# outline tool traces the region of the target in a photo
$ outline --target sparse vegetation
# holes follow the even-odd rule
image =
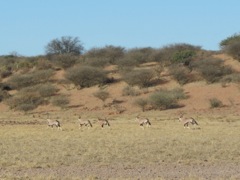
[[[173,65],[175,66],[171,66],[170,69],[170,73],[177,82],[181,85],[183,85],[193,81],[193,77],[190,70],[186,67],[185,66]]]
[[[222,101],[218,100],[220,99],[214,98],[213,98],[209,99],[209,100],[211,108],[216,108],[224,106],[223,105]]]
[[[79,57],[73,54],[55,54],[57,55],[52,55],[48,57],[49,61],[53,63],[57,66],[62,67],[60,68],[66,69],[71,67],[75,64],[76,64],[79,58]]]
[[[141,69],[139,70],[135,70],[131,72],[125,74],[123,78],[129,85],[134,86],[139,86],[140,88],[149,87],[153,85],[153,79],[155,76],[154,72],[152,71],[154,70],[146,69]]]
[[[136,96],[140,95],[140,91],[135,88],[131,86],[127,86],[123,88],[122,93],[123,96]]]
[[[147,99],[139,98],[135,100],[134,104],[140,107],[144,113],[146,107],[148,104],[148,100]]]
[[[6,101],[10,108],[12,109],[26,112],[32,110],[45,103],[44,99],[41,97],[39,93],[35,92],[30,92],[26,93],[23,89],[23,91],[21,91],[16,95],[12,97],[7,99]]]
[[[93,95],[104,102],[105,102],[106,99],[109,98],[110,95],[109,92],[108,92],[105,90],[100,90],[96,92],[93,94]]]
[[[116,64],[120,58],[121,59],[124,56],[125,50],[123,47],[113,46],[106,46],[102,48],[93,48],[89,50],[85,55],[84,53],[84,58],[87,64],[88,63],[89,63],[94,66],[104,66],[107,64]]]
[[[180,106],[178,103],[179,100],[182,99],[186,98],[186,96],[183,90],[184,89],[178,88],[170,90],[164,89],[162,89],[156,92],[151,95],[150,94],[149,100],[152,105],[155,109],[163,109],[161,110],[167,109],[176,108]]]
[[[104,71],[99,68],[97,68],[89,66],[78,66],[76,67],[70,68],[66,73],[66,78],[71,81],[77,86],[80,86],[81,88],[90,87],[96,85],[100,85],[106,83],[108,78],[107,77],[106,72]]]
[[[63,131],[61,132],[47,129],[45,124],[29,125],[6,125],[1,129],[0,134],[1,138],[0,142],[2,145],[0,149],[1,157],[0,165],[1,167],[0,179],[17,179],[21,178],[25,179],[71,179],[74,177],[84,179],[95,175],[100,179],[117,178],[131,179],[140,177],[145,179],[154,178],[158,179],[162,177],[164,172],[159,170],[163,168],[169,171],[175,171],[180,166],[171,166],[177,162],[181,167],[194,167],[191,171],[196,176],[200,177],[196,179],[206,179],[201,176],[207,172],[198,174],[199,170],[193,171],[196,167],[201,168],[204,166],[207,168],[212,165],[216,168],[231,164],[237,169],[229,172],[233,177],[237,177],[240,159],[239,152],[240,145],[239,136],[239,122],[233,121],[229,127],[229,122],[225,121],[221,122],[216,118],[212,116],[200,116],[202,130],[184,130],[180,124],[161,113],[154,112],[154,116],[150,116],[153,128],[143,130],[139,128],[133,120],[134,116],[124,117],[120,117],[115,120],[111,130],[102,131],[98,126],[93,126],[89,131],[81,132],[77,129],[76,124],[68,123],[68,119],[74,119],[66,114],[66,120],[62,121]],[[16,119],[20,122],[29,121],[33,121],[31,117],[27,116],[17,117],[12,115],[12,119]],[[146,169],[150,166],[151,169],[161,167],[154,172],[146,175]],[[216,171],[219,178],[227,172]],[[154,117],[161,118],[165,121],[154,120]],[[133,174],[139,170],[139,166],[144,171]],[[234,117],[228,117],[229,120],[234,120]],[[102,173],[103,167],[107,167]],[[179,172],[175,172],[179,178]],[[131,147],[131,152],[127,147]],[[81,171],[79,173],[79,167],[81,167]],[[172,176],[171,180],[177,176]],[[186,173],[190,170],[187,168]],[[127,172],[125,168],[129,168]],[[237,174],[231,174],[233,172]]]
[[[224,52],[225,52],[231,56],[239,61],[240,61],[240,34],[238,33],[239,34],[235,34],[229,37],[228,37],[220,42],[220,46]]]
[[[51,99],[53,100],[51,101],[54,106],[57,106],[62,108],[62,109],[67,107],[67,106],[70,102],[67,96],[65,95],[58,95],[60,96],[55,96]]]
[[[219,59],[204,59],[206,60],[197,61],[192,64],[192,67],[201,73],[202,77],[209,83],[213,83],[218,82],[225,76],[233,73],[233,72],[232,68],[223,64],[223,60]]]
[[[49,81],[49,80],[53,74],[54,73],[52,69],[51,71],[50,69],[48,70],[40,70],[35,72],[19,75],[17,75],[11,76],[8,82],[12,87],[19,90],[25,87],[33,86],[41,83],[45,83]]]
[[[186,44],[174,44],[159,49],[149,48],[136,48],[128,50],[122,47],[108,46],[101,48],[94,48],[84,53],[79,40],[71,38],[56,39],[50,42],[46,56],[32,57],[23,57],[12,54],[8,56],[0,56],[0,93],[1,111],[0,126],[2,126],[0,133],[0,152],[1,156],[0,167],[0,179],[125,179],[207,179],[205,170],[209,167],[215,167],[215,174],[208,179],[238,179],[240,163],[239,148],[240,148],[239,131],[238,103],[240,76],[238,71],[240,66],[235,68],[236,72],[226,64],[235,65],[239,62],[232,64],[232,59],[216,52],[204,51],[199,47]],[[239,49],[239,34],[222,41],[223,51],[235,58],[240,60]],[[199,123],[199,127],[190,129],[183,129],[182,125],[177,123],[178,113],[187,110]],[[63,128],[63,132],[46,129],[46,110],[52,114],[51,118],[59,119]],[[79,130],[76,124],[76,114],[82,115],[93,122],[93,127],[88,130],[83,129]],[[151,119],[152,127],[143,131],[134,120],[139,114]],[[109,119],[112,129],[101,130],[100,126],[95,124],[98,116]],[[63,46],[56,48],[66,40],[67,43],[76,42],[77,48],[69,51]],[[200,82],[184,85],[197,79],[205,80],[209,83],[222,83],[225,89],[218,84],[211,85]],[[105,103],[111,95],[111,101],[102,107],[94,104],[97,98]],[[227,99],[230,107],[218,109],[208,109],[223,107]],[[173,77],[183,88],[172,88],[177,85],[172,80]],[[174,174],[167,178],[162,177],[164,172]],[[216,92],[216,97],[207,99]],[[188,100],[180,100],[193,97],[193,101]],[[5,104],[11,109],[5,110]],[[184,177],[178,177],[183,171]],[[220,171],[225,166],[226,172]],[[199,173],[204,176],[196,177]]]

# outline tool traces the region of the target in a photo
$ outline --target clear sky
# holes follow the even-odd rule
[[[219,50],[219,45],[220,41],[240,31],[240,0],[0,0],[0,55],[6,55],[15,52],[21,55],[28,56],[45,55],[45,46],[53,39],[65,36],[79,37],[85,49],[88,50],[94,47],[102,47],[109,45],[125,47],[126,49],[140,47],[147,47],[160,48],[167,45],[177,43],[186,43],[200,46],[204,49],[209,50]]]

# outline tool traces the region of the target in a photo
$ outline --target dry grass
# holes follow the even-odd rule
[[[212,164],[217,163],[236,163],[240,162],[240,144],[239,129],[240,123],[234,116],[229,120],[219,117],[198,117],[200,128],[192,129],[184,129],[182,125],[177,120],[161,117],[161,119],[153,115],[149,117],[153,126],[142,130],[134,120],[134,116],[120,117],[114,120],[110,120],[111,128],[100,129],[99,124],[94,123],[92,129],[83,128],[79,130],[77,124],[73,119],[68,121],[66,119],[63,124],[63,131],[53,130],[42,124],[36,125],[5,125],[1,127],[0,136],[0,152],[1,156],[0,165],[6,174],[0,176],[0,178],[10,179],[15,176],[13,172],[20,171],[27,169],[37,169],[58,168],[62,166],[72,166],[76,167],[90,165],[98,167],[113,164],[124,164],[126,167],[155,164],[160,162],[171,163],[194,164],[208,163]],[[53,174],[41,174],[35,177],[35,179],[55,179]],[[23,179],[29,179],[28,174],[25,174]],[[74,179],[74,175],[70,175],[71,179]],[[23,117],[25,121],[27,117]]]

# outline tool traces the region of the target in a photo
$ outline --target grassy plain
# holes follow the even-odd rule
[[[190,129],[184,129],[182,124],[178,122],[176,118],[172,118],[169,116],[161,117],[156,114],[150,114],[149,117],[152,123],[150,128],[141,129],[134,119],[133,115],[120,116],[110,120],[111,127],[103,129],[95,122],[90,130],[85,127],[79,130],[74,118],[66,119],[62,122],[63,132],[56,129],[47,128],[43,120],[39,120],[39,124],[20,124],[12,125],[2,124],[0,127],[0,152],[1,156],[0,165],[0,179],[77,179],[80,177],[88,179],[93,179],[99,176],[94,169],[104,167],[121,166],[125,169],[164,164],[178,164],[196,166],[204,164],[209,165],[234,163],[239,167],[240,157],[240,140],[239,131],[240,121],[235,117],[228,118],[217,116],[213,116],[209,117],[205,116],[198,117],[199,127]],[[81,175],[77,173],[77,168],[84,167],[90,170]],[[27,116],[22,116],[17,120],[31,122],[31,118]],[[133,175],[129,174],[123,174],[121,178],[138,178]],[[155,176],[149,172],[149,177],[156,179],[162,179],[161,175]],[[68,172],[61,172],[62,167],[68,167]],[[113,174],[107,177],[118,178]],[[185,176],[190,177],[191,172]]]

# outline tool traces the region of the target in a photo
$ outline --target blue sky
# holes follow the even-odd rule
[[[209,50],[219,50],[219,45],[220,41],[234,34],[240,32],[240,25],[239,21],[240,13],[240,0],[0,0],[0,55],[6,55],[15,51],[21,55],[28,56],[45,55],[45,46],[53,39],[65,36],[79,37],[85,49],[88,50],[95,47],[103,47],[107,45],[121,46],[126,48],[147,47],[160,48],[167,45],[177,43],[187,43],[200,46],[204,49]]]

